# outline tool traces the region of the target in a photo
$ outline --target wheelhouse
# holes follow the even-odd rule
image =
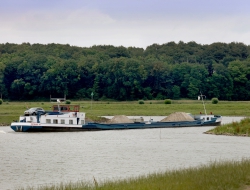
[[[80,106],[78,105],[53,105],[52,108],[53,112],[79,112],[80,108]]]

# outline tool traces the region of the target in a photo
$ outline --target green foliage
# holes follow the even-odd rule
[[[66,103],[67,104],[71,104],[71,101],[70,100],[66,100],[65,104]]]
[[[212,104],[218,104],[219,101],[218,98],[212,98]]]
[[[165,99],[164,104],[171,104],[172,103],[171,99]]]
[[[0,105],[4,102],[2,101],[4,100],[0,99]]]
[[[250,75],[250,61],[249,57],[250,47],[242,43],[215,43],[208,45],[203,45],[192,42],[185,43],[181,41],[179,43],[169,42],[161,45],[157,44],[152,44],[145,49],[133,47],[117,47],[110,45],[103,45],[84,48],[67,45],[53,44],[42,45],[25,43],[21,44],[0,44],[0,91],[3,96],[11,100],[32,100],[42,98],[48,98],[49,93],[54,96],[65,94],[69,98],[84,99],[88,99],[92,98],[90,94],[94,92],[93,100],[99,100],[104,97],[108,99],[119,100],[136,100],[140,99],[155,100],[163,100],[166,98],[176,99],[185,98],[195,99],[200,91],[205,92],[206,98],[218,97],[221,100],[250,100],[250,81],[248,80]]]
[[[250,118],[245,118],[239,122],[235,122],[227,124],[220,126],[217,127],[206,132],[206,133],[210,134],[223,135],[229,135],[246,136],[250,136]]]
[[[172,89],[173,97],[173,99],[179,99],[180,97],[180,87],[176,85],[174,85]]]
[[[143,100],[139,100],[138,103],[140,104],[144,104],[144,101]]]

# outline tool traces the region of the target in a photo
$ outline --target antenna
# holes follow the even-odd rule
[[[60,103],[60,99],[57,99],[58,107],[58,112],[60,112],[60,108],[59,103]]]
[[[203,97],[207,98],[206,97],[204,94],[203,96],[201,90],[200,93],[202,95],[198,96],[198,100],[200,100],[201,99],[203,104],[205,115],[207,115],[206,109],[205,106]]]

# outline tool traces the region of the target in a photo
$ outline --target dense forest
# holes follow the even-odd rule
[[[146,49],[133,47],[117,47],[109,45],[103,45],[88,47],[80,47],[58,44],[46,44],[48,45],[23,43],[24,44],[0,44],[0,93],[3,99],[20,100],[49,99],[50,95],[54,97],[62,97],[66,95],[68,99],[90,99],[92,91],[96,100],[114,99],[116,100],[137,100],[142,99],[146,100],[157,99],[174,99],[187,98],[196,99],[201,90],[205,94],[207,99],[215,97],[221,100],[250,100],[250,46],[240,43],[215,43],[208,45],[203,45],[192,42],[185,43],[181,41],[179,43],[171,42],[160,45],[156,44],[150,45]]]

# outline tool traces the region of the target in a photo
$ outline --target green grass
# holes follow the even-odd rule
[[[99,116],[106,115],[132,115],[137,116],[141,115],[150,116],[166,116],[174,112],[186,112],[194,114],[204,113],[203,106],[201,101],[193,100],[172,100],[172,104],[164,104],[164,100],[160,101],[152,100],[150,101],[144,101],[144,104],[138,104],[138,101],[126,101],[122,102],[110,101],[93,101],[91,104],[91,101],[71,101],[71,104],[77,104],[81,106],[81,111],[86,112],[86,117],[91,119],[95,119]],[[4,102],[0,107],[0,125],[9,125],[13,120],[17,120],[19,116],[23,114],[23,113],[27,107],[42,107],[46,110],[50,110],[53,103],[49,102]],[[212,104],[211,101],[206,101],[206,107],[207,113],[213,112],[211,113],[226,116],[250,116],[250,101],[239,101],[235,102],[227,101],[221,101],[217,104]]]
[[[92,184],[88,183],[81,182],[73,183],[63,183],[56,185],[39,187],[38,190],[185,190],[228,190],[245,189],[250,188],[250,160],[244,160],[238,161],[214,162],[210,164],[192,168],[178,170],[168,171],[164,173],[156,173],[145,176],[140,176],[140,177],[121,180],[99,182],[94,179]],[[32,190],[36,188],[26,188],[29,190]]]
[[[247,117],[239,122],[234,122],[232,123],[219,126],[204,133],[208,134],[225,135],[229,135],[246,136],[250,137],[250,118]]]

